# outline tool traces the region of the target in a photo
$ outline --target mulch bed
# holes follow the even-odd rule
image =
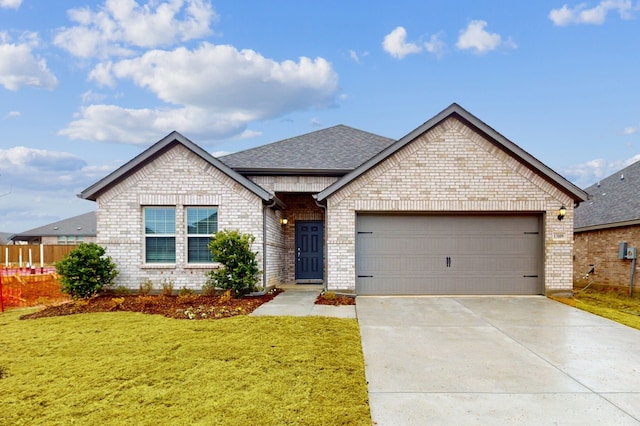
[[[355,297],[340,296],[330,293],[328,294],[324,293],[319,295],[315,302],[317,304],[338,306],[343,305],[355,305],[356,301]]]
[[[120,296],[112,295],[101,295],[87,299],[66,302],[61,304],[47,306],[36,312],[22,316],[21,319],[33,319],[87,313],[123,311],[162,315],[166,317],[178,319],[217,319],[249,314],[261,305],[273,299],[282,290],[276,290],[262,296],[248,296],[241,298],[230,298],[223,295],[215,296],[198,295],[178,296],[150,295],[124,295]]]
[[[190,319],[197,320],[226,318],[241,315],[247,315],[263,304],[271,300],[283,290],[277,289],[262,296],[248,296],[236,299],[223,295],[210,296],[204,295],[175,295],[171,296],[159,295],[101,295],[90,298],[50,305],[30,314],[23,315],[20,319],[33,319],[86,313],[123,311],[162,315],[166,317],[177,319]],[[355,305],[355,298],[328,293],[319,295],[315,302],[316,304],[331,305]]]

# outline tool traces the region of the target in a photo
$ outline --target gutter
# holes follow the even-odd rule
[[[318,202],[317,197],[318,194],[312,194],[312,197],[316,205],[323,210],[324,214],[324,221],[325,227],[324,225],[323,239],[326,241],[323,241],[323,257],[327,262],[328,266],[328,259],[326,255],[325,251],[327,247],[326,240],[326,232],[327,214],[326,212],[327,206]],[[323,292],[327,291],[328,285],[328,280],[326,276],[327,272],[327,268],[322,267],[324,271],[323,276]]]

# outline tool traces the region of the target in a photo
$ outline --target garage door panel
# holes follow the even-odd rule
[[[358,294],[539,294],[541,286],[541,250],[540,215],[502,216],[445,215],[439,216],[425,215],[419,216],[358,215],[357,224],[356,258],[357,288]]]

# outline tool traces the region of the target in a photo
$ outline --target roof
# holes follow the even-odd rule
[[[20,233],[14,235],[11,239],[17,241],[28,239],[33,237],[56,236],[96,236],[97,219],[95,210],[76,216],[55,222]]]
[[[244,174],[324,174],[343,175],[357,167],[392,144],[395,140],[343,125],[337,125],[332,127],[220,157],[220,161],[237,171]]]
[[[367,161],[345,176],[316,195],[317,201],[322,201],[406,146],[423,134],[431,130],[447,119],[452,117],[461,121],[482,135],[488,140],[537,172],[544,178],[571,197],[576,203],[588,199],[588,194],[561,176],[505,137],[457,104],[455,102],[432,118]]]
[[[590,195],[589,201],[581,204],[579,208],[575,210],[574,227],[576,231],[583,231],[629,225],[640,224],[640,162],[636,162],[593,185],[584,190]]]
[[[11,243],[11,239],[14,234],[12,233],[0,232],[0,244],[4,245],[9,244]]]
[[[137,171],[151,161],[178,144],[182,145],[231,178],[259,197],[265,202],[272,201],[278,201],[275,196],[248,179],[233,170],[204,150],[176,131],[174,131],[134,158],[107,176],[81,192],[78,196],[85,199],[95,201],[100,194]]]

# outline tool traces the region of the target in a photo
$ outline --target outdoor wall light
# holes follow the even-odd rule
[[[562,221],[566,215],[566,208],[563,204],[558,211],[558,215],[557,217],[559,221]]]
[[[280,220],[280,224],[284,226],[285,225],[287,225],[288,221],[288,219],[286,218],[281,218]]]

